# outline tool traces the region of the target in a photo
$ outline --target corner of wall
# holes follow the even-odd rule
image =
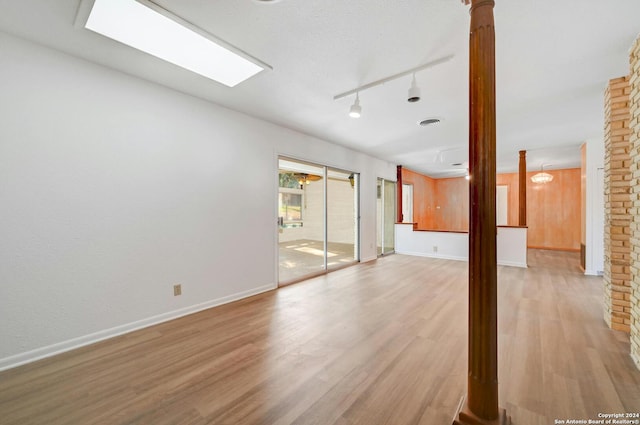
[[[605,91],[605,143],[604,166],[605,217],[604,236],[605,255],[604,276],[604,318],[611,329],[630,332],[631,317],[629,295],[631,288],[631,248],[632,172],[629,116],[629,76],[611,79]]]
[[[631,244],[632,172],[637,165],[632,165],[629,122],[630,80],[629,76],[611,79],[605,91],[605,138],[604,183],[605,204],[604,251],[605,258],[604,271],[604,319],[612,329],[629,332],[631,320],[629,295],[631,291]]]
[[[632,196],[633,206],[631,210],[632,219],[631,228],[632,233],[631,238],[633,262],[631,266],[632,277],[630,294],[626,294],[630,301],[630,334],[631,356],[636,365],[640,370],[640,35],[635,41],[630,52],[630,110],[629,114],[630,118],[629,126],[631,131],[630,139],[632,162],[631,169],[633,173],[631,184],[633,191]]]

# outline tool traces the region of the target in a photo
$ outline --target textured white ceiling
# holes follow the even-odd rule
[[[451,164],[467,160],[467,96],[469,7],[456,0],[284,0],[266,5],[252,0],[156,0],[157,4],[271,65],[273,70],[262,73],[231,89],[73,25],[80,0],[0,0],[0,29],[89,60],[363,152],[434,176],[463,175],[466,165],[452,168]],[[640,0],[496,0],[498,131],[498,171],[516,171],[519,150],[527,149],[529,169],[580,166],[579,145],[588,139],[602,137],[603,118],[602,95],[608,79],[628,74],[628,50],[640,31]],[[355,121],[347,116],[353,97],[334,101],[333,95],[451,54],[456,55],[452,61],[416,74],[423,93],[421,102],[410,104],[406,99],[410,76],[367,90],[360,95],[364,115]],[[421,128],[416,122],[429,117],[441,117],[441,124]]]

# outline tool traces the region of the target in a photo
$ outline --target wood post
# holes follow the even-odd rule
[[[519,153],[519,226],[527,226],[526,219],[526,185],[527,181],[526,154],[526,150],[520,150]]]
[[[398,165],[397,168],[397,222],[403,223],[403,197],[402,188],[403,184],[402,179],[402,165]]]
[[[508,419],[498,407],[497,314],[496,186],[496,113],[495,90],[495,39],[493,9],[495,0],[471,0],[469,98],[469,169],[471,176],[470,187],[469,256],[469,334],[468,384],[466,401],[454,420],[454,424],[506,424]]]

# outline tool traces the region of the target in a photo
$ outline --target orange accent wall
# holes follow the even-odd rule
[[[436,196],[435,179],[426,176],[402,167],[402,184],[413,184],[413,190],[414,198],[413,202],[414,206],[413,211],[413,222],[417,223],[417,229],[435,229],[435,200]]]
[[[536,172],[528,172],[527,187],[527,218],[529,230],[528,235],[528,246],[532,247],[571,250],[580,250],[581,210],[581,171],[578,167],[574,169],[554,170],[545,171],[554,176],[554,180],[547,184],[534,184],[530,179]]]
[[[530,178],[539,171],[527,172],[527,211],[528,247],[565,250],[579,250],[581,235],[581,171],[578,167],[574,169],[544,170],[554,176],[554,181],[543,185],[533,183]],[[508,225],[518,225],[518,198],[519,194],[518,179],[518,173],[497,174],[497,185],[508,185]]]
[[[543,185],[533,183],[530,178],[538,172],[527,172],[527,207],[528,247],[578,251],[580,247],[581,231],[581,169],[576,169],[544,170],[554,176],[554,180],[550,183]],[[403,168],[403,182],[414,184],[414,220],[417,224],[417,229],[426,230],[449,230],[468,231],[468,182],[463,178],[434,179]],[[513,173],[497,174],[497,185],[508,185],[508,225],[518,226],[518,173]]]
[[[436,211],[435,230],[469,231],[469,182],[463,177],[459,178],[448,178],[435,180],[436,194]]]

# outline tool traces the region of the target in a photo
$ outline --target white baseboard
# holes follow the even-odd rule
[[[161,323],[199,312],[208,309],[272,290],[277,288],[277,285],[271,284],[266,285],[213,300],[154,316],[130,323],[114,327],[65,341],[0,359],[0,371],[5,370],[52,356],[114,337]]]
[[[416,256],[431,258],[451,260],[458,261],[468,261],[468,258],[464,257],[456,256],[450,256],[438,254],[432,254],[421,252],[397,251],[395,252],[398,254]],[[499,261],[498,265],[515,267],[526,268],[529,266],[525,263],[513,262],[503,261]]]
[[[452,256],[437,254],[432,254],[421,252],[400,251],[396,250],[396,254],[416,256],[423,257],[441,259],[459,261],[468,261],[467,257]]]
[[[516,262],[504,261],[498,261],[498,263],[496,264],[503,266],[517,267],[524,268],[528,268],[528,265],[525,263]]]

